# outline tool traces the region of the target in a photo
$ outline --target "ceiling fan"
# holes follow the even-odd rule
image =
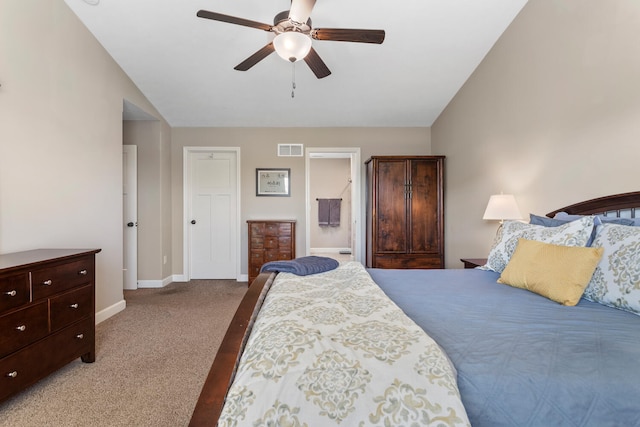
[[[310,17],[311,12],[317,0],[292,0],[290,10],[278,13],[274,18],[274,25],[271,25],[209,11],[201,10],[196,13],[198,17],[259,29],[276,34],[275,39],[233,68],[240,71],[246,71],[275,51],[284,59],[293,62],[304,60],[318,79],[327,77],[331,72],[312,46],[312,39],[319,40],[354,42],[381,44],[385,39],[385,30],[318,28],[313,28]]]

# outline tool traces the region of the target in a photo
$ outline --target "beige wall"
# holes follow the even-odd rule
[[[76,248],[101,248],[102,252],[97,255],[96,306],[98,312],[123,305],[122,280],[122,111],[124,98],[159,118],[158,113],[70,10],[62,0],[0,0],[0,230],[0,253],[51,247]]]
[[[372,155],[397,154],[431,154],[430,128],[172,128],[172,170],[173,242],[173,274],[182,274],[183,270],[183,146],[194,146],[241,147],[241,219],[242,231],[241,236],[242,274],[247,273],[247,234],[246,219],[296,219],[296,249],[298,257],[305,254],[305,157],[277,157],[277,144],[303,143],[305,147],[360,147],[362,162]],[[291,197],[255,197],[255,169],[260,167],[291,168]],[[364,186],[364,167],[362,185]],[[265,113],[270,114],[267,106]]]
[[[448,267],[461,267],[459,257],[481,257],[487,255],[497,224],[481,220],[489,195],[502,191],[515,194],[523,214],[535,213],[542,214],[577,201],[604,195],[638,190],[640,144],[640,2],[624,0],[591,0],[569,1],[531,0],[511,25],[432,127],[432,148],[434,153],[447,155],[446,172],[446,258]]]
[[[311,202],[310,219],[310,248],[337,248],[342,249],[351,248],[351,186],[350,182],[351,176],[351,161],[347,158],[314,158],[309,161],[309,190]],[[318,198],[331,199],[341,198],[340,221],[340,226],[319,226],[318,221]]]

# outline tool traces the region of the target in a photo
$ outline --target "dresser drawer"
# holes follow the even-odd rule
[[[46,301],[18,310],[11,312],[0,317],[0,358],[12,352],[40,339],[48,334],[48,306]]]
[[[279,240],[278,237],[274,237],[270,236],[269,237],[265,237],[264,242],[264,247],[268,249],[271,249],[278,248],[278,244]]]
[[[94,263],[92,257],[86,257],[75,261],[50,267],[39,269],[32,272],[33,301],[37,300],[83,284],[89,284],[94,276]]]
[[[91,315],[93,309],[92,300],[93,302],[92,286],[89,285],[63,294],[50,299],[51,326],[51,330],[55,331],[62,328],[83,318]]]
[[[281,236],[291,236],[292,232],[292,224],[290,223],[280,223],[278,226],[278,234]]]
[[[266,223],[264,230],[264,235],[267,236],[278,236],[280,228],[278,223]]]
[[[39,341],[33,345],[0,360],[0,400],[12,395],[70,362],[80,356],[94,352],[94,327],[92,319],[88,318],[81,322],[70,326]]]
[[[255,236],[264,236],[265,232],[265,224],[263,223],[251,223],[250,226],[250,233]]]
[[[280,259],[279,256],[279,252],[276,250],[266,250],[264,254],[264,259],[265,263],[267,262],[274,261]]]
[[[251,279],[251,280],[260,274],[260,271],[262,267],[262,264],[258,264],[260,265],[253,265],[249,267],[249,275]]]
[[[251,248],[256,249],[260,249],[264,248],[264,239],[260,237],[261,238],[252,237],[251,242]]]
[[[0,277],[0,313],[2,313],[30,302],[30,289],[28,272],[18,274]]]
[[[253,250],[250,252],[250,256],[249,263],[252,264],[257,264],[261,265],[265,262],[264,257],[265,250]]]
[[[292,247],[291,244],[291,237],[279,237],[278,241],[279,243],[279,247],[282,248],[287,248],[287,249]]]

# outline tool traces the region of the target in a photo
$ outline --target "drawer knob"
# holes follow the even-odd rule
[[[13,297],[17,295],[17,291],[15,290],[11,290],[13,291],[4,292],[4,294],[9,296]]]
[[[85,269],[81,270],[77,273],[80,275],[87,275],[87,270]]]
[[[44,280],[43,285],[48,286],[50,286],[52,284],[52,280],[50,279],[45,281]]]
[[[84,334],[79,334],[77,335],[76,336],[77,339],[82,339],[84,338]]]
[[[80,306],[76,303],[73,304],[72,305],[71,303],[70,308],[76,309]]]
[[[26,325],[22,325],[17,327],[16,326],[16,330],[20,331],[22,332],[26,330]]]
[[[17,371],[13,371],[11,372],[6,374],[7,377],[13,378],[17,377],[18,374]]]

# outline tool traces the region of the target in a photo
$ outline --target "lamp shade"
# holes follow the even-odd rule
[[[499,195],[492,195],[490,198],[483,216],[483,220],[516,220],[523,219],[514,196],[506,194],[501,194]]]
[[[310,51],[312,43],[311,38],[307,35],[303,33],[294,31],[289,31],[278,34],[274,39],[273,43],[275,50],[280,57],[291,62],[295,62],[304,58]]]

